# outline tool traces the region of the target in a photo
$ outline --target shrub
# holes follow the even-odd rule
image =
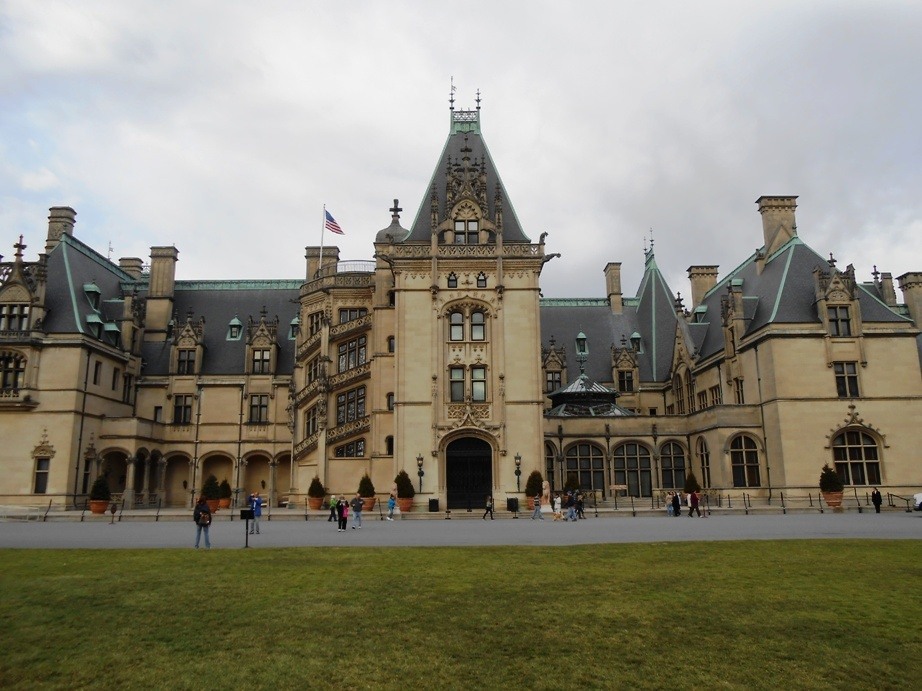
[[[570,491],[574,492],[580,489],[579,481],[576,475],[568,476],[564,485],[564,491]]]
[[[232,489],[229,483],[226,479],[223,479],[219,486],[219,498],[224,499],[228,499],[232,497]]]
[[[701,492],[701,487],[693,471],[689,471],[686,476],[684,485],[683,489],[684,493],[689,494],[692,492]]]
[[[822,492],[842,492],[844,488],[843,482],[836,470],[827,463],[823,467],[819,480],[819,487]]]
[[[101,474],[95,480],[90,492],[90,500],[99,501],[109,501],[111,498],[111,492],[109,487],[107,478]]]
[[[375,496],[376,491],[372,481],[367,473],[361,477],[358,487],[358,494],[362,497],[370,498]]]
[[[415,495],[415,490],[413,486],[412,481],[405,470],[401,470],[397,475],[394,480],[397,487],[397,494],[398,498],[413,498]]]
[[[527,497],[532,497],[532,498],[541,494],[543,490],[543,476],[538,470],[534,470],[529,475],[526,482],[525,493]]]
[[[220,498],[220,488],[217,480],[215,476],[212,474],[206,478],[202,488],[202,496],[207,500],[215,500]]]
[[[324,498],[327,493],[323,485],[318,476],[315,476],[310,483],[307,493],[309,497],[318,498]]]

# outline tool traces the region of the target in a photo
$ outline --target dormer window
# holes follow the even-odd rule
[[[103,320],[96,314],[91,314],[86,316],[87,327],[90,335],[97,339],[101,339],[103,330]]]
[[[236,315],[228,324],[227,336],[226,339],[230,341],[233,340],[240,340],[242,336],[243,325]]]
[[[852,333],[851,328],[849,306],[829,306],[827,309],[829,335],[835,337],[842,337],[851,336]]]
[[[88,299],[92,308],[99,311],[101,292],[99,288],[95,283],[88,283],[83,286],[84,292]]]
[[[29,304],[2,304],[0,307],[0,331],[26,331],[29,327]]]
[[[177,366],[176,373],[179,375],[190,375],[195,373],[196,350],[193,348],[182,348],[177,350]]]
[[[295,340],[299,334],[300,328],[300,320],[297,316],[291,320],[289,330],[289,340]]]
[[[455,244],[463,244],[472,245],[479,244],[479,221],[475,220],[456,220],[454,223],[454,240]]]
[[[448,275],[447,280],[447,288],[458,288],[458,279],[456,274],[453,272]]]

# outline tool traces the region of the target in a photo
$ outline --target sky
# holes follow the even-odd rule
[[[347,233],[334,239],[343,260],[372,259],[374,234],[389,224],[392,199],[400,199],[403,226],[409,228],[425,196],[449,130],[449,93],[453,82],[456,109],[474,108],[480,90],[481,130],[524,231],[534,241],[547,231],[546,252],[563,255],[544,265],[541,284],[545,297],[605,297],[604,265],[621,261],[623,293],[634,295],[641,280],[645,247],[653,237],[656,260],[673,291],[689,295],[687,267],[718,264],[722,278],[764,243],[755,200],[762,195],[798,195],[797,226],[800,238],[823,256],[833,253],[840,269],[853,263],[859,281],[870,281],[874,266],[897,277],[922,266],[922,2],[884,1],[673,2],[468,0],[462,4],[393,0],[386,2],[135,0],[0,0],[0,254],[10,257],[21,233],[31,261],[44,249],[49,206],[72,206],[77,212],[76,236],[111,258],[149,257],[151,245],[178,247],[177,279],[305,278],[304,246],[319,244],[324,204]]]

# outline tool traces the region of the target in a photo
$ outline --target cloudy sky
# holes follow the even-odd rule
[[[799,195],[798,228],[801,238],[824,256],[833,251],[841,267],[853,262],[860,280],[869,280],[873,265],[897,275],[922,268],[922,6],[916,1],[630,2],[467,1],[463,3],[182,0],[0,0],[0,253],[10,257],[13,243],[23,233],[31,260],[43,248],[48,207],[65,204],[78,210],[77,236],[111,257],[148,256],[150,245],[179,247],[178,279],[304,277],[304,246],[319,244],[321,209],[325,203],[348,234],[336,240],[343,259],[371,259],[373,235],[389,224],[392,199],[400,198],[405,228],[413,222],[448,132],[450,79],[456,85],[456,108],[472,108],[480,88],[482,130],[522,226],[534,241],[547,230],[547,251],[564,255],[546,265],[541,285],[547,297],[603,297],[605,263],[621,260],[625,295],[635,294],[651,227],[658,262],[673,290],[688,294],[686,268],[692,264],[719,264],[723,276],[764,242],[754,201],[761,195]]]

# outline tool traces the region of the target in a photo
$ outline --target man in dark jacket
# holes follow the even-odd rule
[[[198,499],[193,514],[193,519],[197,527],[194,547],[198,549],[202,532],[204,530],[205,540],[205,548],[210,549],[209,529],[212,517],[211,510],[203,496]]]

